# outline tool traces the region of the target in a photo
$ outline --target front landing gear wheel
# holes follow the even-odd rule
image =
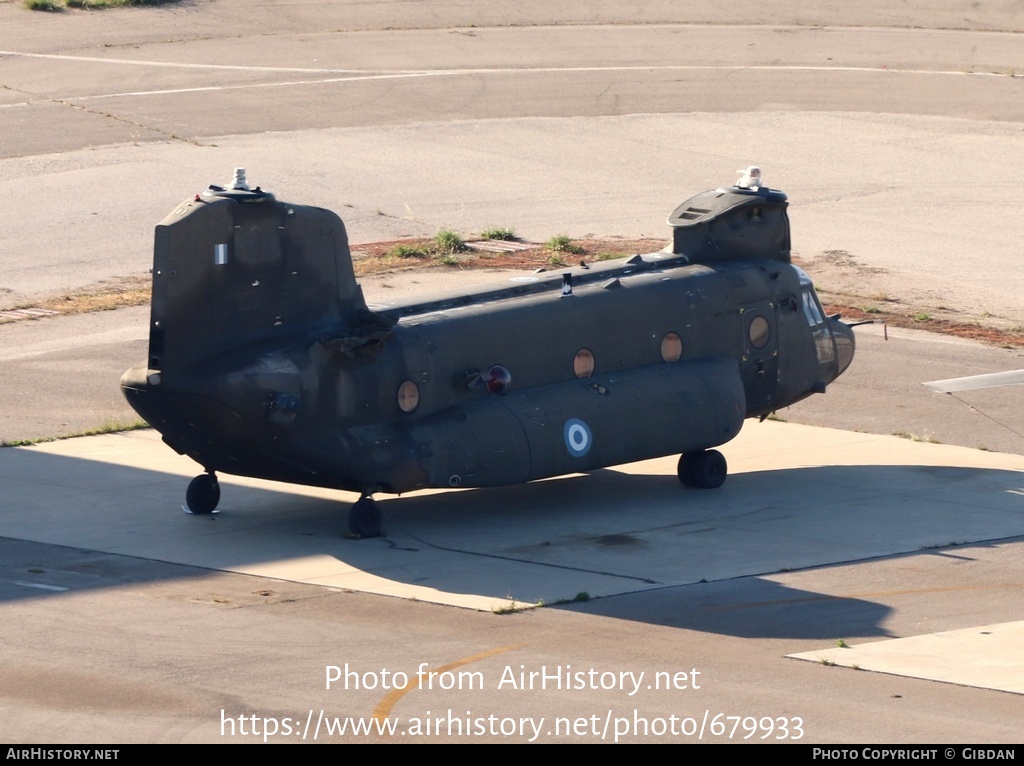
[[[378,537],[382,535],[382,516],[376,502],[370,496],[364,496],[351,506],[348,519],[350,530],[352,534],[365,538]]]
[[[721,487],[725,480],[728,472],[726,458],[716,450],[708,450],[700,452],[682,454],[677,468],[680,481],[686,486],[699,488],[712,489]]]
[[[213,472],[197,476],[190,482],[186,494],[186,501],[187,509],[194,514],[203,515],[212,513],[216,508],[220,499],[220,490],[218,480]]]

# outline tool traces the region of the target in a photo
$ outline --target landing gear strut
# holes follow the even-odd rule
[[[677,469],[679,478],[684,486],[700,488],[713,489],[721,487],[725,480],[728,472],[726,458],[716,450],[705,451],[683,454],[680,458]]]
[[[368,495],[364,495],[350,507],[348,520],[349,528],[352,534],[365,538],[382,536],[382,517],[377,503]]]
[[[186,508],[194,514],[203,515],[212,513],[216,508],[220,499],[220,487],[215,474],[211,471],[195,477],[188,486],[186,494]]]

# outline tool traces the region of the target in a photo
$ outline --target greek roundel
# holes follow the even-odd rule
[[[570,453],[575,457],[584,457],[589,451],[592,444],[592,437],[591,430],[584,421],[576,418],[572,418],[567,420],[564,426],[563,433],[566,446]]]

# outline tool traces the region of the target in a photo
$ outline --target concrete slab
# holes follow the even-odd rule
[[[282,131],[247,135],[217,135],[206,149],[172,142],[100,147],[57,155],[1,158],[0,192],[11,200],[10,222],[0,233],[5,272],[0,307],[10,308],[36,294],[59,292],[114,275],[146,273],[152,262],[152,227],[184,199],[213,182],[224,182],[234,166],[247,166],[250,180],[288,201],[327,207],[342,215],[353,243],[433,235],[442,227],[468,234],[494,227],[511,227],[522,237],[543,242],[555,234],[669,238],[666,215],[691,194],[734,180],[734,170],[757,159],[768,183],[789,194],[794,248],[814,278],[843,254],[862,286],[856,294],[898,299],[930,311],[941,305],[974,316],[987,312],[1015,325],[1024,321],[1016,241],[1004,224],[1016,214],[1013,195],[993,195],[988,190],[1024,152],[1024,139],[1016,122],[982,122],[933,116],[739,112],[727,114],[634,114],[599,118],[545,117]],[[140,189],[139,193],[119,197],[116,205],[98,205],[108,189]],[[985,268],[973,257],[950,258],[945,254],[985,252]],[[923,216],[922,188],[927,190],[927,210],[942,210],[942,216]],[[60,219],[55,226],[51,200],[61,198]],[[1012,93],[1002,101],[1021,101]],[[87,191],[69,196],[68,188]]]
[[[165,447],[155,433],[146,431],[82,438],[0,451],[0,477],[6,489],[0,504],[0,535],[223,570],[487,610],[570,600],[583,593],[593,597],[846,562],[962,543],[1024,535],[1024,457],[769,421],[750,424],[725,450],[732,474],[722,489],[712,492],[686,490],[679,486],[672,457],[523,485],[492,490],[426,491],[379,499],[388,535],[378,540],[345,540],[345,514],[354,494],[224,476],[221,512],[206,518],[180,512],[187,478],[199,472],[196,465]]]
[[[1021,661],[1019,649],[1024,643],[1024,622],[1010,622],[859,645],[787,655],[792,658],[870,671],[1024,694],[1024,665]]]

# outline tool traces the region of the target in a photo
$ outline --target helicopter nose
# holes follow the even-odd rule
[[[855,350],[855,341],[853,329],[841,321],[832,319],[830,321],[836,345],[838,360],[838,366],[837,377],[843,373],[849,366],[853,358]]]

